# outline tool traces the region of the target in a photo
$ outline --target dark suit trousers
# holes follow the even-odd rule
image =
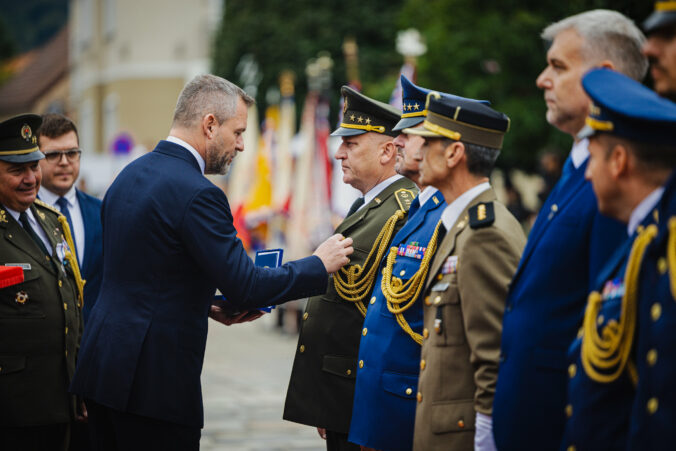
[[[348,434],[326,430],[326,439],[327,451],[360,451],[361,447],[348,441]]]
[[[35,451],[51,451],[66,450],[68,446],[69,436],[69,423],[51,425],[22,427],[0,427],[0,450],[13,451],[22,451],[26,450]]]
[[[155,419],[118,411],[98,404],[90,400],[85,400],[88,412],[91,447],[93,451],[198,451],[201,432],[201,427],[190,427]]]

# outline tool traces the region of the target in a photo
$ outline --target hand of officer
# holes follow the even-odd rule
[[[228,326],[234,324],[248,322],[255,320],[259,318],[263,315],[263,312],[256,310],[252,310],[243,312],[233,316],[226,314],[219,306],[211,305],[209,316],[213,319],[219,322]]]
[[[321,438],[325,440],[326,440],[326,429],[324,428],[319,428],[318,426],[317,430],[320,437]]]
[[[343,266],[349,262],[349,258],[347,256],[353,253],[352,240],[351,238],[345,238],[340,234],[335,234],[329,238],[319,246],[313,254],[321,259],[326,269],[327,273],[331,274],[336,272]]]

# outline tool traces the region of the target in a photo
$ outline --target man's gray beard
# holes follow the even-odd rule
[[[231,167],[231,162],[228,161],[228,156],[225,154],[215,156],[209,152],[207,154],[207,158],[205,162],[205,174],[213,174],[226,175],[229,171]]]

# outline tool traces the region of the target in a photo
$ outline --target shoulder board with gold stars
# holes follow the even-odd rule
[[[46,209],[54,213],[58,216],[60,216],[61,212],[56,208],[48,204],[41,200],[36,198],[34,202],[35,205]]]
[[[469,224],[471,228],[476,229],[492,225],[495,220],[495,218],[493,202],[483,202],[473,206],[468,210],[469,216]]]
[[[402,188],[396,191],[395,194],[396,199],[400,207],[404,212],[408,212],[411,204],[415,197],[415,193],[410,190]]]

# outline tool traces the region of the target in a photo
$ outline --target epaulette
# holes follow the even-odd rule
[[[395,194],[396,199],[400,207],[404,212],[408,212],[411,204],[415,197],[415,193],[410,190],[402,188],[396,191]]]
[[[492,225],[495,220],[495,218],[493,202],[482,202],[472,207],[468,210],[469,216],[469,224],[471,228],[476,229]]]
[[[34,202],[36,205],[44,208],[51,211],[59,216],[62,214],[59,210],[51,205],[48,204],[41,200],[36,198]]]

